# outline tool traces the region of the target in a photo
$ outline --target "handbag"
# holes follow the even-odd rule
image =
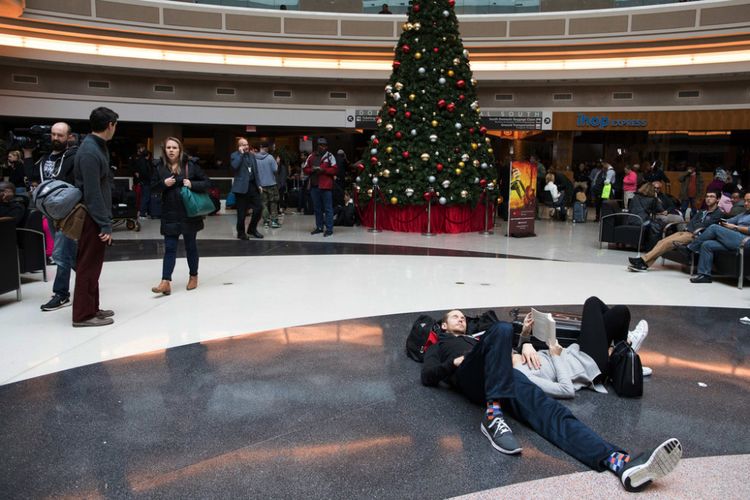
[[[643,376],[641,360],[637,353],[634,351],[626,341],[620,341],[614,347],[612,354],[610,355],[608,368],[610,381],[615,391],[619,396],[628,397],[640,397],[643,393]]]
[[[609,199],[611,195],[612,188],[612,184],[605,184],[605,185],[602,190],[601,198],[604,199]]]
[[[79,241],[87,213],[85,205],[78,203],[73,208],[67,216],[62,219],[54,221],[56,228],[62,232],[67,237],[75,241]]]
[[[207,193],[196,193],[186,186],[181,187],[181,194],[187,217],[195,217],[207,215],[215,211],[215,207],[210,197]],[[186,173],[185,178],[188,178],[188,169],[186,164]]]

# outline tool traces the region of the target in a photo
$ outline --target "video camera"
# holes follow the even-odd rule
[[[50,151],[52,146],[51,141],[51,125],[35,125],[28,128],[20,128],[14,129],[8,134],[7,145],[7,150],[20,149],[34,149],[40,152]]]

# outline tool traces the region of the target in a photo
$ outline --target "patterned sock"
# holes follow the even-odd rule
[[[490,421],[496,417],[502,417],[503,415],[500,405],[498,401],[488,401],[486,405],[486,417]]]
[[[623,453],[615,451],[609,457],[604,460],[605,465],[613,472],[616,474],[619,474],[627,463],[630,461],[630,455]]]

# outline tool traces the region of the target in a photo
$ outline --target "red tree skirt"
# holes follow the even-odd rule
[[[432,204],[431,215],[431,233],[455,233],[483,231],[485,222],[484,212],[488,209],[488,227],[493,228],[493,219],[492,215],[493,205],[486,207],[483,202],[474,207],[467,205],[461,205],[445,206],[437,204]],[[427,205],[394,206],[377,203],[377,229],[401,232],[427,232]],[[373,227],[373,200],[372,199],[362,213],[362,224],[368,227]]]

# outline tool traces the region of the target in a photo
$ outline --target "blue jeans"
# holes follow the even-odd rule
[[[76,241],[65,236],[62,231],[57,231],[54,236],[54,248],[52,257],[55,262],[57,269],[53,285],[53,293],[62,297],[70,298],[70,280],[71,270],[75,269],[77,252],[78,245]]]
[[[326,231],[333,232],[333,217],[332,194],[332,190],[321,189],[317,187],[311,187],[311,193],[312,199],[316,222],[316,229],[323,229],[324,223]]]
[[[707,228],[688,245],[689,250],[700,252],[698,267],[698,274],[711,276],[714,252],[737,249],[746,235],[730,229],[721,226],[717,224],[713,224]]]
[[[476,402],[500,400],[503,411],[507,411],[518,420],[529,425],[535,431],[553,444],[591,468],[600,471],[606,468],[603,462],[611,453],[622,449],[606,441],[580,421],[566,407],[547,395],[522,373],[512,368],[512,355],[513,335],[512,326],[506,322],[498,322],[488,329],[480,341],[465,358],[455,375],[458,388],[468,397]]]
[[[150,184],[144,182],[141,185],[141,203],[139,209],[139,216],[145,217],[148,212],[150,200],[151,191]]]
[[[173,272],[175,265],[179,235],[174,236],[168,235],[164,237],[165,239],[165,254],[163,260],[162,280],[171,281]],[[182,234],[183,237],[190,276],[198,276],[198,271],[199,258],[196,239],[197,233]]]

